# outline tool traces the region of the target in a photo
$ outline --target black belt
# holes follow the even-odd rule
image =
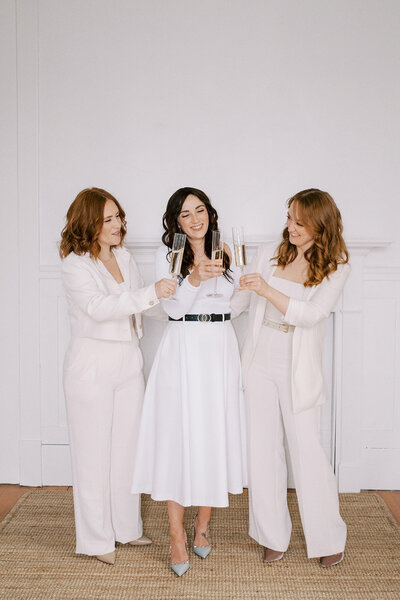
[[[187,314],[183,317],[179,319],[174,319],[171,317],[169,317],[169,321],[189,321],[210,322],[218,322],[227,321],[231,319],[230,313],[222,314],[217,314],[213,313],[211,314],[204,313],[200,314]]]

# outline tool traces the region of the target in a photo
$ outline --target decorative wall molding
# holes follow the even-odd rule
[[[361,471],[361,443],[363,436],[361,431],[363,359],[363,323],[364,281],[366,273],[373,273],[376,281],[380,281],[388,274],[398,273],[396,269],[374,267],[374,271],[364,268],[364,260],[370,250],[389,247],[390,242],[373,240],[351,240],[348,245],[352,258],[352,274],[344,294],[335,310],[330,336],[332,347],[328,353],[331,366],[326,366],[332,380],[331,395],[331,404],[325,408],[323,419],[323,443],[338,476],[338,483],[340,491],[359,491],[362,481],[360,473],[369,471],[365,468]],[[57,475],[57,460],[66,473],[64,481],[68,479],[68,442],[62,392],[57,380],[61,378],[62,363],[59,355],[57,360],[53,351],[56,346],[60,355],[65,344],[68,327],[63,311],[63,293],[61,283],[61,263],[53,265],[44,265],[40,268],[41,310],[45,316],[41,329],[41,361],[43,365],[41,398],[43,411],[41,432],[43,448],[42,464],[44,481],[48,483],[61,481],[63,476]],[[126,246],[133,253],[146,281],[153,276],[154,255],[161,242],[156,238],[143,239],[126,240]],[[161,331],[149,323],[146,329],[146,339],[144,345],[144,353],[149,365]],[[259,236],[248,237],[247,247],[250,260],[259,245],[274,240]],[[243,323],[238,323],[239,334],[243,336]]]
[[[400,266],[364,266],[364,281],[400,281]]]
[[[161,239],[153,237],[132,239],[128,237],[125,239],[124,244],[132,253],[139,264],[152,264],[154,261],[154,255],[156,251],[162,244]],[[347,241],[347,246],[351,255],[358,256],[365,256],[370,252],[376,249],[388,248],[392,242],[387,240],[365,239],[360,240],[356,239]],[[280,236],[272,237],[267,237],[260,235],[249,235],[246,239],[246,245],[249,257],[253,255],[259,246],[278,240]],[[40,266],[40,278],[53,278],[60,272],[60,263],[56,264],[48,264]],[[381,269],[386,270],[388,274],[396,277],[400,277],[400,267],[391,267],[364,267],[364,273],[380,273]]]

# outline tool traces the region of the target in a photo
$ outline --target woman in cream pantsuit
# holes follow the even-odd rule
[[[69,208],[60,246],[62,260],[62,279],[66,294],[71,325],[71,338],[64,364],[64,388],[66,401],[72,466],[76,536],[76,552],[95,556],[101,561],[113,564],[115,560],[115,542],[145,545],[152,542],[143,535],[140,511],[140,495],[130,494],[130,481],[135,454],[137,436],[144,391],[141,353],[138,342],[142,334],[140,313],[159,303],[159,297],[168,297],[175,292],[176,283],[168,278],[144,288],[138,268],[130,254],[122,245],[126,230],[125,214],[116,199],[107,192],[97,187],[81,191]]]
[[[322,366],[322,347],[326,320],[336,304],[350,271],[347,249],[342,237],[342,225],[340,213],[330,195],[315,188],[298,193],[289,200],[287,223],[280,244],[268,244],[260,249],[247,275],[242,276],[239,290],[231,300],[232,311],[236,315],[249,306],[249,326],[242,353],[243,380],[245,392],[248,438],[250,535],[264,548],[264,562],[271,562],[281,559],[290,542],[291,523],[287,505],[287,476],[284,443],[285,432],[291,459],[308,557],[320,557],[321,566],[333,566],[342,560],[346,538],[346,526],[340,516],[336,483],[333,471],[319,440],[319,407],[325,400]]]

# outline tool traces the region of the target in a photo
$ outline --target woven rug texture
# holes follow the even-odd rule
[[[145,533],[155,541],[151,546],[143,547],[117,545],[115,566],[109,566],[87,556],[74,554],[74,528],[72,490],[39,490],[29,491],[17,504],[0,526],[0,598],[8,600],[178,600],[340,600],[400,600],[400,529],[381,498],[373,494],[340,494],[341,513],[348,526],[348,542],[344,561],[338,566],[328,569],[321,568],[317,559],[307,559],[295,493],[288,493],[289,507],[293,522],[293,532],[289,550],[281,561],[268,565],[263,563],[261,548],[248,536],[247,493],[230,497],[230,508],[213,510],[211,526],[213,549],[206,561],[190,553],[191,569],[180,579],[169,568],[169,540],[166,504],[152,501],[148,496],[143,496],[142,511]],[[189,544],[192,540],[191,524],[195,509],[185,510],[185,522]]]

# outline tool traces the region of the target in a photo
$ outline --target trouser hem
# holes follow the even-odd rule
[[[90,549],[86,547],[77,546],[75,552],[77,554],[83,554],[89,556],[98,556],[110,553],[114,551],[115,549],[115,542],[113,545],[105,546],[101,547],[101,546],[95,549],[92,548]]]
[[[320,558],[326,556],[330,556],[336,554],[343,553],[345,549],[343,547],[340,549],[332,549],[324,550],[320,552],[315,552],[315,551],[308,553],[307,551],[307,558],[309,559]]]
[[[138,534],[138,532],[137,531],[131,535],[119,536],[116,537],[116,542],[120,543],[121,544],[125,544],[138,539],[143,536],[143,529],[141,529]]]
[[[286,552],[288,548],[289,544],[289,542],[286,544],[282,544],[282,547],[274,547],[277,545],[272,543],[267,540],[261,540],[260,538],[253,534],[249,532],[249,536],[261,546],[266,547],[272,550],[282,552]]]

